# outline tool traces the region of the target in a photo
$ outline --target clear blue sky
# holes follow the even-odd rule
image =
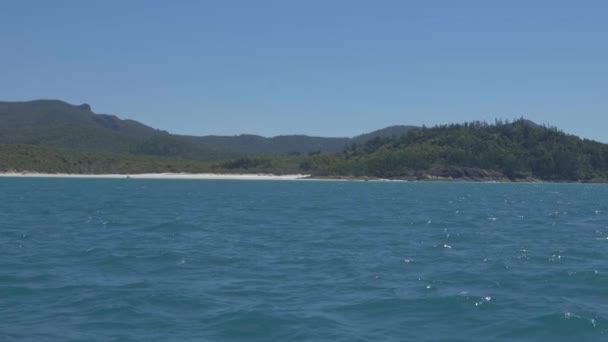
[[[202,135],[253,133],[267,136],[298,133],[328,136],[349,136],[396,124],[425,125],[524,116],[537,122],[551,124],[571,133],[608,143],[608,1],[402,1],[308,0],[120,1],[2,0],[0,4],[0,100],[55,98],[74,103],[90,102],[94,111],[135,119],[170,132]]]

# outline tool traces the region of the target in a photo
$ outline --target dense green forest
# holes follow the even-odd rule
[[[536,179],[548,181],[608,181],[608,145],[566,134],[554,128],[540,126],[523,119],[512,122],[498,121],[492,125],[480,122],[445,125],[429,128],[412,129],[400,137],[385,138],[379,137],[363,144],[354,144],[341,153],[310,155],[299,158],[300,172],[316,176],[363,177],[422,180],[440,179],[489,180],[532,180]],[[222,168],[244,172],[251,170],[271,172],[280,157],[249,157],[222,164]]]
[[[511,123],[498,121],[493,125],[480,122],[447,125],[413,130],[399,138],[378,138],[361,145],[352,146],[342,153],[317,157],[310,168],[316,175],[339,175],[370,176],[386,178],[423,178],[427,176],[462,178],[504,177],[513,180],[535,178],[546,180],[608,180],[608,145],[566,134],[554,128],[542,127],[523,119]]]
[[[429,128],[415,128],[400,136],[386,137],[379,136],[362,144],[352,144],[341,152],[330,154],[315,152],[304,154],[243,156],[221,161],[198,161],[189,159],[158,156],[75,151],[28,145],[0,144],[0,171],[29,171],[59,173],[126,173],[177,172],[268,173],[282,174],[301,173],[321,177],[369,177],[393,179],[417,179],[422,180],[443,179],[490,180],[603,181],[608,181],[608,145],[566,134],[554,128],[539,126],[529,121],[521,119],[510,123],[499,121],[492,125],[480,122],[445,125]]]

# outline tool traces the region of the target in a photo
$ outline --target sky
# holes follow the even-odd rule
[[[141,1],[125,0],[84,1],[0,0],[0,100],[60,99],[74,104],[89,103],[95,112],[133,119],[173,133],[198,135],[251,133],[260,135],[303,134],[319,136],[352,136],[392,125],[431,125],[479,120],[526,118],[587,138],[608,143],[608,1],[504,1],[276,0]]]

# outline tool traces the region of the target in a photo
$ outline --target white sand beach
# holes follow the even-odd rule
[[[306,179],[309,175],[300,174],[286,175],[260,174],[220,174],[206,173],[200,174],[178,173],[161,173],[139,174],[57,174],[26,172],[8,172],[6,173],[0,173],[0,177],[19,177],[42,178],[107,178],[118,179],[122,178],[141,179],[189,179],[212,180],[299,180]]]

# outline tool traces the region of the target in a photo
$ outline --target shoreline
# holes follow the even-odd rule
[[[281,175],[267,174],[226,174],[204,173],[199,174],[181,173],[157,173],[135,174],[71,174],[63,173],[59,174],[49,173],[27,172],[6,172],[0,173],[0,177],[5,178],[76,178],[99,179],[163,179],[216,180],[300,180],[309,179],[310,175],[300,174]]]
[[[317,180],[336,181],[354,181],[359,182],[363,181],[378,182],[392,182],[435,183],[488,183],[505,184],[509,183],[540,184],[608,184],[608,180],[600,179],[602,180],[545,180],[533,177],[521,178],[513,180],[505,177],[449,177],[426,175],[424,178],[416,177],[390,178],[381,178],[370,176],[311,176],[307,179]]]
[[[25,171],[23,172],[0,172],[0,178],[69,178],[92,179],[125,179],[194,180],[278,180],[301,181],[335,181],[358,182],[411,182],[415,183],[422,182],[429,183],[438,182],[461,183],[533,183],[537,184],[541,183],[562,184],[608,184],[608,181],[600,180],[586,180],[572,181],[558,180],[552,181],[533,178],[524,178],[515,180],[511,180],[507,178],[493,177],[465,177],[461,178],[430,176],[423,178],[408,177],[391,179],[366,176],[354,177],[356,176],[316,176],[304,174],[290,174],[280,175],[264,173],[251,174],[209,173],[155,173],[133,174],[83,174],[51,173],[29,172]]]

